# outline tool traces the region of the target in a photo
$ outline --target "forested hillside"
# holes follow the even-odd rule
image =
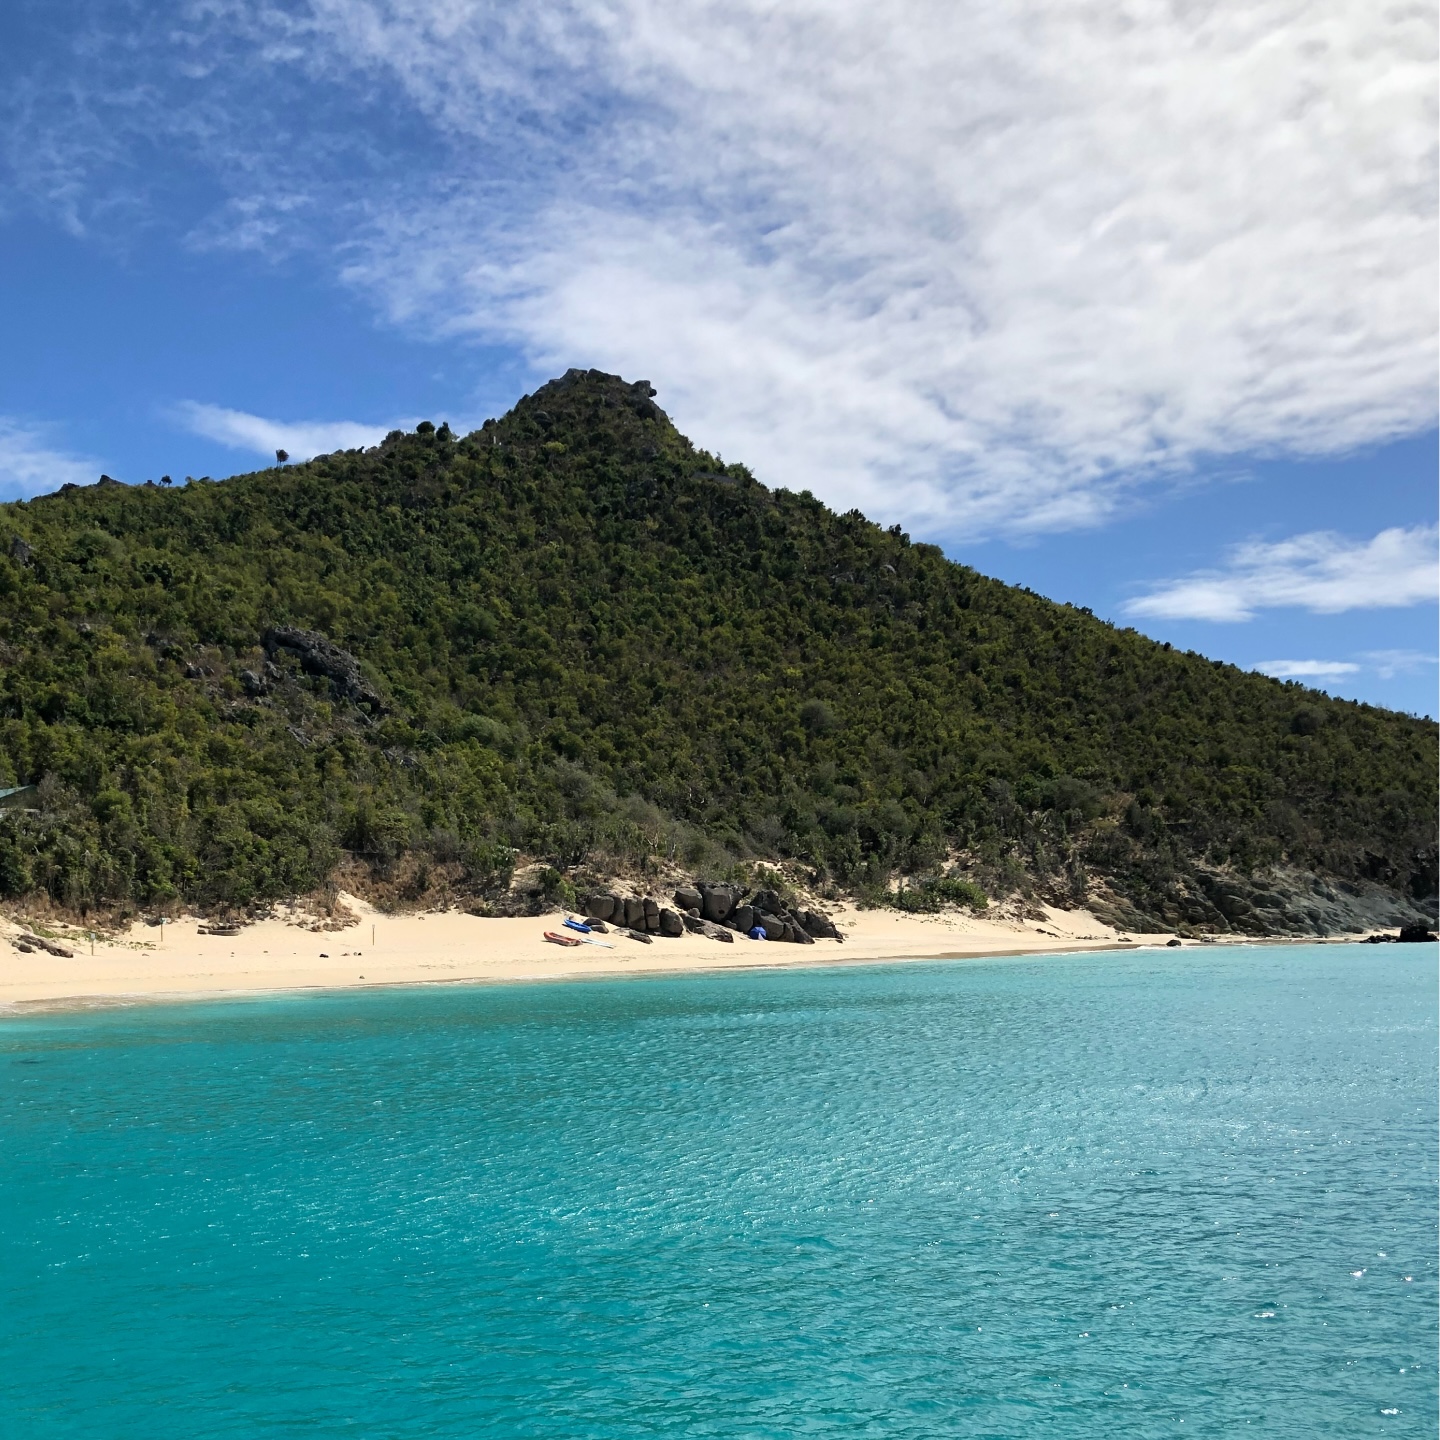
[[[913,897],[956,868],[990,890],[1095,895],[1200,928],[1277,928],[1224,888],[1282,863],[1339,882],[1374,881],[1419,901],[1435,895],[1437,727],[1178,652],[950,562],[937,549],[720,465],[674,430],[645,385],[573,370],[464,439],[426,425],[376,446],[221,481],[83,487],[0,508],[0,785],[40,784],[29,808],[0,818],[0,894],[44,890],[66,907],[250,904],[319,887],[341,862],[406,879],[411,895],[494,902],[519,858],[594,874],[663,854],[701,877],[760,856],[803,861],[819,884],[874,896],[905,875]]]

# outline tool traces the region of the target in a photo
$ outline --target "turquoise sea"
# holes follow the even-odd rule
[[[1437,955],[1433,945],[1167,951],[476,988],[414,989],[31,1016],[0,1021],[0,1433],[7,1437],[764,1437],[1434,1436],[1437,1428]]]

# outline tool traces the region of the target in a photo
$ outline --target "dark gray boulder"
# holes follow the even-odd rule
[[[637,930],[644,928],[644,907],[643,900],[637,897],[628,897],[623,901],[624,907],[624,923],[628,928]]]
[[[785,922],[775,915],[767,911],[761,911],[756,915],[755,923],[765,928],[767,940],[780,940],[785,938],[784,932],[786,928]]]
[[[672,909],[666,908],[659,911],[658,919],[660,934],[670,937],[675,937],[684,933],[684,925],[679,914]]]
[[[603,921],[608,921],[614,918],[617,900],[613,894],[602,892],[590,896],[585,903],[587,915]]]
[[[682,911],[693,911],[699,914],[702,908],[702,898],[698,889],[691,887],[680,887],[675,890],[673,897],[675,905]]]
[[[786,914],[787,908],[779,895],[772,890],[762,889],[749,898],[749,902],[755,910],[772,914],[779,918]]]
[[[753,907],[748,904],[741,904],[732,911],[729,922],[736,929],[746,932],[755,924]]]
[[[723,942],[733,942],[733,933],[725,927],[687,913],[678,917],[685,930],[693,934],[699,934]]]
[[[832,939],[843,942],[844,936],[828,918],[816,911],[806,909],[798,912],[796,918],[809,937]]]
[[[724,923],[734,908],[738,897],[732,886],[725,885],[700,885],[699,890],[702,899],[701,912],[704,918],[715,923]]]

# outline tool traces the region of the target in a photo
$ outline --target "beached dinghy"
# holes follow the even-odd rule
[[[580,934],[570,936],[549,936],[557,939],[562,943],[580,943],[594,945],[608,949],[614,947],[608,943],[594,938],[591,934],[591,926],[567,917],[562,924]]]
[[[574,947],[584,943],[579,937],[561,934],[553,931],[545,931],[544,938],[549,941],[564,946]]]

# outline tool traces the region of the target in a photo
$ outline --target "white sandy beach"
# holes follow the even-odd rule
[[[443,983],[561,980],[611,975],[947,958],[971,958],[1108,948],[1127,943],[1165,943],[1170,936],[1131,936],[1128,942],[1087,912],[1046,909],[1047,921],[1010,921],[956,914],[925,916],[847,909],[834,916],[847,941],[820,940],[810,946],[752,941],[738,935],[732,945],[689,933],[679,938],[656,937],[649,946],[617,933],[594,937],[607,945],[560,946],[544,939],[544,931],[560,929],[561,916],[515,919],[480,918],[456,911],[397,915],[380,912],[351,895],[341,898],[358,920],[342,930],[320,933],[282,919],[261,920],[232,936],[201,933],[206,923],[191,917],[156,926],[137,924],[123,934],[107,936],[69,929],[42,929],[75,953],[68,958],[38,950],[22,953],[11,943],[31,927],[8,920],[0,924],[0,1009],[136,1002],[282,991]]]

